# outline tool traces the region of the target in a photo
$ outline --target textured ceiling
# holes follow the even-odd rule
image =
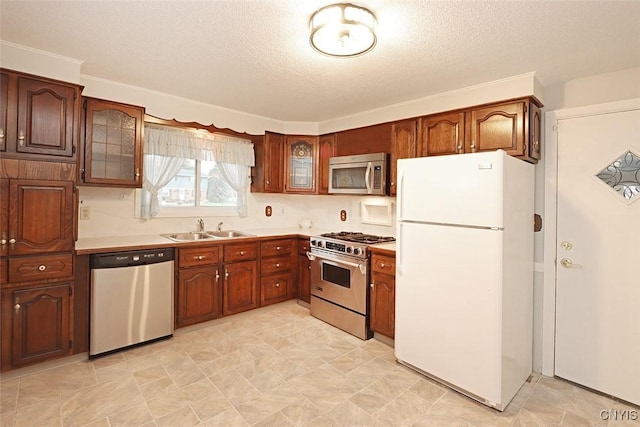
[[[350,59],[326,57],[315,52],[308,43],[308,20],[315,10],[332,2],[323,0],[106,1],[0,1],[0,39],[81,60],[83,74],[155,90],[235,110],[284,121],[319,122],[455,89],[534,71],[545,86],[576,78],[640,66],[640,1],[490,1],[362,0],[355,3],[369,7],[378,17],[378,44],[369,54]]]

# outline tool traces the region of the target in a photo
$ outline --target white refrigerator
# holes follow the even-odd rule
[[[484,404],[500,410],[505,408],[532,372],[534,166],[499,151],[397,160],[398,189],[395,354],[398,361]]]

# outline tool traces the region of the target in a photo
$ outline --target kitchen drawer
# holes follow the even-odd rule
[[[9,259],[8,266],[8,276],[11,283],[41,280],[45,279],[73,277],[73,254],[61,254],[59,255],[53,255],[30,257],[22,257]]]
[[[220,246],[204,246],[202,247],[184,248],[186,249],[178,248],[178,262],[179,268],[197,266],[217,264],[219,261],[219,254]]]
[[[376,254],[373,254],[371,261],[371,268],[373,272],[377,272],[386,274],[395,275],[395,258]]]
[[[311,239],[308,238],[304,239],[299,239],[298,242],[298,253],[301,255],[306,255],[307,251],[308,253],[310,249],[310,240]]]
[[[278,240],[266,241],[262,242],[261,247],[261,256],[265,257],[291,253],[293,248],[293,239],[284,239],[282,240]]]
[[[247,260],[256,259],[258,250],[258,244],[256,241],[255,243],[233,244],[224,246],[224,262],[241,261]]]
[[[264,306],[270,304],[284,301],[293,297],[290,291],[293,289],[292,284],[292,274],[284,274],[282,275],[274,275],[261,278],[261,298],[260,305]]]
[[[261,258],[261,275],[268,274],[280,271],[288,271],[292,269],[293,264],[292,259],[290,255],[284,255],[284,256],[265,258]]]

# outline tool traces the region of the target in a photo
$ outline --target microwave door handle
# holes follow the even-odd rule
[[[316,254],[311,254],[307,251],[307,257],[311,260],[317,258],[319,259],[328,261],[337,265],[341,265],[340,264],[356,268],[360,268],[362,271],[362,264],[359,264],[346,261],[342,260],[337,260],[332,258],[324,257],[320,255]],[[366,264],[365,267],[365,272],[366,270]]]
[[[372,163],[368,161],[367,168],[365,174],[365,183],[367,191],[367,195],[372,193],[372,182],[370,182],[371,173],[372,167]]]

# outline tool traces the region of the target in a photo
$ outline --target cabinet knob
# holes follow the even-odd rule
[[[19,311],[21,307],[21,305],[17,303],[17,304],[14,305],[14,309],[16,314],[18,314]]]
[[[276,268],[280,268],[280,263],[276,263],[275,266]]]
[[[281,249],[281,247],[280,246],[276,246],[275,249],[276,251],[280,251]]]
[[[457,147],[458,150],[462,150],[463,147],[460,143]]]
[[[140,176],[139,168],[136,168],[135,174],[135,178],[137,179],[141,177]]]
[[[244,256],[246,253],[246,251],[241,251],[238,253],[242,256]]]
[[[7,240],[5,239],[1,239],[0,242],[1,245],[5,245],[7,244]]]
[[[229,276],[228,270],[227,272],[225,269],[225,278],[228,278]]]
[[[270,180],[266,180],[266,184],[269,185],[270,185]]]
[[[381,268],[384,268],[385,267],[385,263],[383,262],[381,262],[380,265]]]
[[[538,140],[534,140],[533,142],[533,146],[536,151],[540,150],[539,149],[539,144],[540,144]]]
[[[374,289],[372,288],[374,288],[374,283],[370,283],[370,288]]]
[[[280,283],[278,282],[274,284],[276,285],[275,286],[276,288],[280,287]]]
[[[471,151],[475,151],[476,146],[475,143],[472,142],[470,146],[470,148],[473,150]]]
[[[219,273],[218,269],[216,269],[215,278],[217,283],[217,280],[218,282],[220,276]]]
[[[45,271],[47,267],[44,265],[40,265],[38,268],[38,270],[42,272],[43,271]]]
[[[205,256],[199,255],[198,256],[194,256],[194,259],[201,260],[205,258]]]
[[[4,138],[4,129],[2,128],[0,128],[0,140],[3,140]]]
[[[20,146],[24,146],[25,135],[23,130],[21,130],[20,129],[18,138],[19,144]]]
[[[15,238],[11,238],[10,240],[9,238],[9,242],[10,244],[14,244],[16,243],[16,239]]]

